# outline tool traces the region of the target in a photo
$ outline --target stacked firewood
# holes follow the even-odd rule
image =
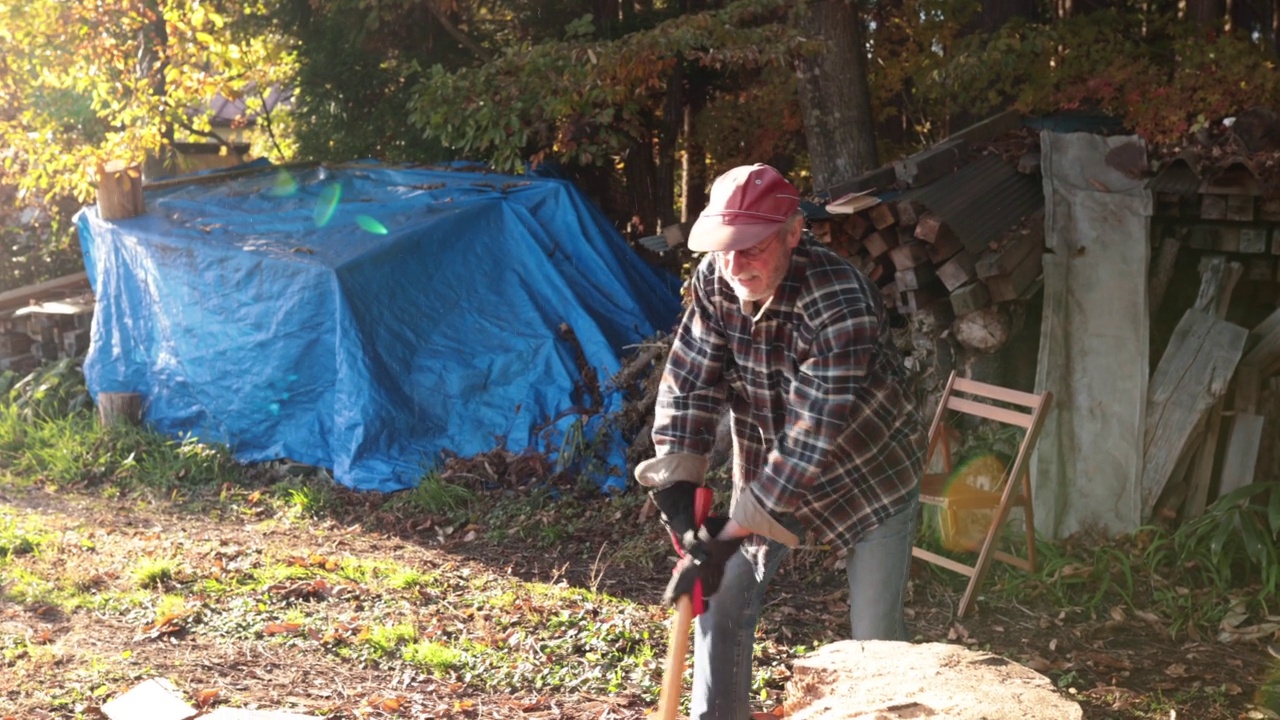
[[[977,247],[967,246],[945,221],[915,200],[878,202],[839,221],[841,232],[832,233],[831,248],[857,266],[878,284],[886,305],[902,316],[911,316],[926,310],[934,314],[944,314],[955,320],[952,327],[962,345],[981,352],[994,352],[1009,339],[1007,314],[1000,311],[1001,304],[1029,297],[1035,290],[1040,275],[1043,246],[1043,212],[1034,213],[993,241]]]

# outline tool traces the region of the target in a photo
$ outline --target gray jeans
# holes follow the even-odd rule
[[[727,563],[721,587],[709,601],[709,609],[696,619],[690,720],[748,720],[751,711],[752,659],[754,638],[766,588],[788,552],[786,547],[770,540],[765,551],[763,567],[758,567],[747,554],[740,552]],[[850,619],[853,639],[908,640],[903,611],[904,595],[908,577],[918,504],[914,501],[909,508],[891,517],[865,536],[848,555],[846,566],[849,586]]]

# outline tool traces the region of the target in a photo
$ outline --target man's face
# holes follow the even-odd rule
[[[792,223],[788,223],[756,245],[740,251],[716,252],[715,259],[719,272],[729,283],[741,301],[757,301],[769,298],[774,292],[789,268],[791,252],[799,238],[799,233],[793,231]]]

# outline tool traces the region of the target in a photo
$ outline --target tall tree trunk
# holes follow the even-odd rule
[[[1187,0],[1187,19],[1194,23],[1216,30],[1221,31],[1224,25],[1226,6],[1224,0]]]
[[[142,30],[139,56],[138,71],[142,77],[149,77],[152,93],[157,97],[163,98],[167,94],[166,71],[168,65],[166,54],[168,42],[167,26],[162,9],[158,0],[148,0],[143,4],[152,19]],[[163,123],[162,135],[166,145],[171,147],[174,141],[174,129],[172,123]]]
[[[678,57],[668,81],[657,147],[657,162],[656,173],[657,185],[655,197],[658,213],[658,218],[647,218],[646,222],[657,220],[659,229],[678,221],[675,211],[675,192],[677,142],[684,123],[684,88],[685,74],[682,61]]]
[[[630,230],[635,237],[656,233],[662,229],[656,224],[660,213],[659,206],[655,199],[658,185],[654,160],[654,149],[650,141],[636,141],[628,151],[624,160],[623,169],[626,182],[626,192],[631,213]],[[667,214],[671,213],[670,203],[667,203]]]
[[[695,90],[690,93],[690,100],[684,107],[684,147],[681,192],[681,222],[693,222],[706,206],[708,200],[707,193],[708,181],[705,149],[695,140],[695,120],[703,104],[702,99],[703,95]]]
[[[1016,17],[1032,20],[1036,19],[1036,2],[1032,0],[982,0],[981,29],[987,32],[993,32],[997,30],[1010,20]]]
[[[807,36],[825,41],[825,52],[797,61],[798,89],[815,189],[821,190],[849,180],[878,165],[867,76],[868,60],[861,17],[855,5],[847,0],[816,0],[808,4],[809,11],[798,18],[799,27]]]

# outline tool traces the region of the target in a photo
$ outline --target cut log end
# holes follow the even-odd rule
[[[141,422],[141,415],[142,407],[141,396],[137,393],[121,393],[101,392],[97,399],[97,407],[99,422],[104,426],[123,424],[138,426]]]
[[[98,210],[101,218],[109,220],[124,219],[138,216],[146,212],[142,192],[142,181],[140,165],[128,165],[119,161],[113,161],[99,167],[98,202]]]

